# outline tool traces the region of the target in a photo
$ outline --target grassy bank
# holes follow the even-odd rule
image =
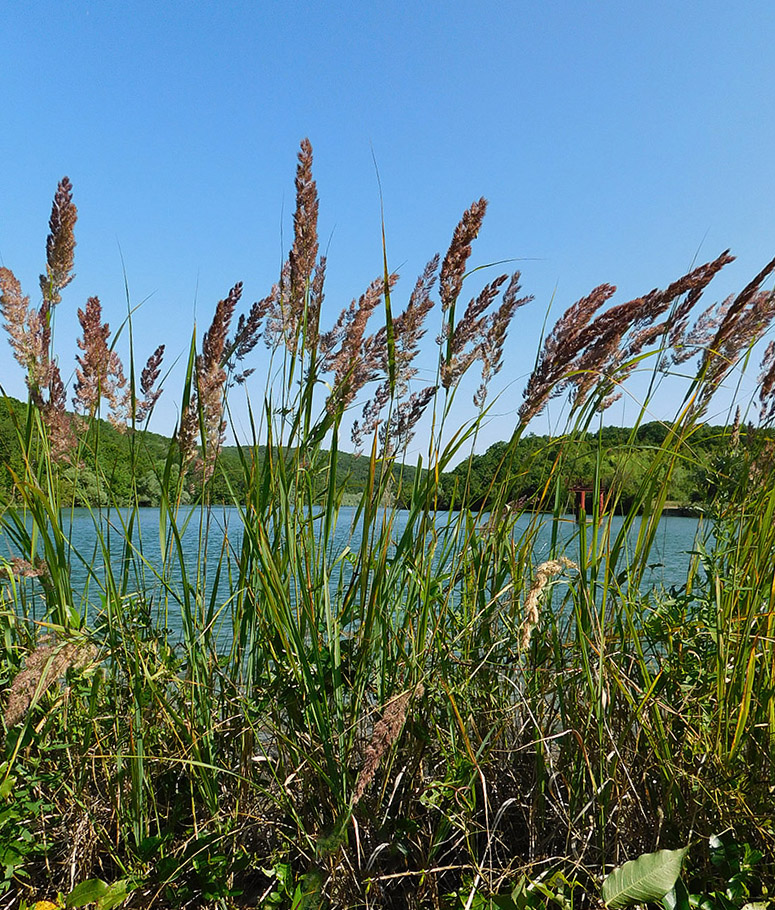
[[[162,562],[148,562],[137,516],[147,479],[141,436],[162,390],[163,348],[135,369],[131,315],[112,340],[96,297],[78,312],[82,328],[74,389],[79,423],[67,414],[51,319],[73,270],[75,210],[68,181],[60,183],[53,208],[39,306],[33,308],[10,270],[0,269],[0,305],[15,356],[26,372],[30,405],[13,421],[20,457],[12,468],[14,506],[3,513],[3,532],[21,556],[3,563],[0,663],[4,692],[0,830],[0,906],[29,906],[41,899],[102,907],[485,907],[592,906],[612,867],[658,849],[689,848],[674,906],[690,893],[740,906],[772,885],[775,668],[772,657],[775,538],[772,448],[767,434],[733,426],[721,461],[712,462],[711,492],[685,585],[665,592],[641,585],[672,480],[685,464],[713,394],[770,328],[775,300],[764,287],[774,262],[730,301],[699,305],[710,281],[731,260],[727,253],[635,301],[610,304],[614,289],[604,284],[571,306],[544,339],[509,440],[487,472],[487,521],[468,508],[440,517],[436,506],[470,504],[478,463],[464,459],[450,491],[439,479],[470,448],[487,413],[488,385],[502,365],[503,341],[525,298],[517,272],[472,288],[471,250],[486,210],[482,199],[464,213],[445,256],[432,258],[403,306],[385,256],[374,282],[331,323],[322,308],[325,271],[317,240],[317,195],[306,141],[298,157],[293,243],[277,286],[238,317],[241,284],[218,303],[206,333],[192,336],[175,437],[154,460]],[[543,510],[561,519],[570,469],[560,445],[530,503],[512,494],[529,421],[557,394],[569,397],[567,440],[583,440],[593,507],[570,546],[537,564],[534,526],[516,520]],[[69,582],[72,564],[94,562],[73,550],[62,528],[85,465],[110,500],[98,420],[106,417],[127,432],[125,511],[108,536],[94,513],[103,554],[122,552],[121,566],[91,572],[102,610],[88,619]],[[688,376],[678,411],[639,463],[635,487],[627,470],[608,471],[604,433],[587,436],[634,370],[649,370],[654,391],[664,370]],[[226,402],[260,339],[272,353],[264,393],[251,405],[252,436],[236,448],[239,488],[217,469],[229,413]],[[357,543],[343,552],[332,540],[344,495],[339,437],[355,408],[354,438],[368,455],[368,471],[356,504]],[[230,491],[242,522],[233,538],[209,534],[216,481]],[[481,370],[477,419],[456,426],[454,402],[462,377]],[[772,418],[775,344],[766,352],[757,404],[765,427]],[[424,332],[439,336],[434,381],[419,387],[417,367]],[[403,455],[421,418],[431,427],[419,471],[405,472]],[[627,518],[616,536],[599,510],[601,489],[605,511],[623,510]],[[180,536],[192,522],[198,529],[194,568]],[[166,634],[172,612],[183,631],[179,644]],[[46,622],[32,622],[33,600],[44,603]],[[127,367],[120,363],[116,338],[127,342]],[[397,530],[397,502],[409,513]]]

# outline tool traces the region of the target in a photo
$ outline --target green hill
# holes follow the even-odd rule
[[[439,508],[487,508],[491,493],[506,479],[509,500],[534,505],[546,502],[548,479],[560,477],[559,499],[566,505],[571,501],[570,487],[592,484],[598,469],[605,490],[616,490],[619,507],[626,508],[635,499],[655,449],[664,443],[671,427],[659,422],[649,422],[636,428],[605,427],[594,433],[557,437],[529,435],[519,439],[510,450],[508,442],[499,442],[440,477]],[[69,501],[76,505],[129,505],[135,498],[140,505],[158,505],[165,469],[177,476],[180,461],[174,439],[144,430],[120,432],[106,420],[88,422],[73,414],[79,440],[77,463],[61,463],[60,476]],[[686,443],[668,481],[667,499],[680,506],[706,502],[722,483],[730,481],[735,469],[730,460],[730,427],[699,425]],[[10,397],[0,399],[0,502],[12,499],[13,474],[21,474],[28,409],[26,404]],[[265,455],[265,447],[224,446],[208,490],[210,501],[227,503],[245,498],[246,471],[242,461],[249,465],[256,459],[259,470]],[[369,482],[370,458],[340,451],[337,464],[337,485],[345,503],[354,502]],[[311,478],[313,498],[322,498],[328,486],[328,458],[323,459],[324,467]],[[406,465],[395,488],[398,504],[413,481],[415,467]],[[202,492],[194,472],[189,472],[185,496],[195,501]]]

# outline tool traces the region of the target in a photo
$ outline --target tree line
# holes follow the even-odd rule
[[[500,441],[439,478],[438,508],[487,508],[492,492],[505,483],[510,501],[533,507],[547,503],[547,496],[571,508],[574,488],[600,486],[604,492],[615,491],[618,508],[626,509],[634,501],[656,451],[672,432],[669,424],[653,421],[634,428],[606,426],[593,433],[554,436],[530,434],[512,442]],[[68,501],[77,506],[120,505],[159,505],[166,470],[177,480],[181,464],[175,440],[146,430],[120,432],[107,421],[84,422],[77,458],[59,466],[59,480]],[[739,468],[736,431],[726,426],[698,425],[667,478],[667,499],[676,505],[689,506],[708,502],[722,484],[732,482]],[[25,422],[35,418],[24,403],[5,397],[0,403],[0,502],[9,503],[13,497],[13,476],[23,473]],[[264,459],[264,447],[225,446],[220,454],[217,468],[209,482],[206,496],[213,503],[230,503],[244,498],[246,480],[245,459]],[[371,467],[369,457],[341,452],[338,457],[337,488],[345,498],[358,495],[367,487]],[[414,468],[407,464],[394,488],[394,500],[400,505],[405,501],[414,478]],[[189,472],[183,493],[185,501],[198,501],[203,492],[194,470]],[[313,476],[313,497],[322,497],[328,486],[327,475]],[[770,440],[772,432],[747,430],[749,449],[752,438]]]

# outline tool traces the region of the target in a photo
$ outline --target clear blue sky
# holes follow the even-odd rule
[[[3,4],[0,63],[0,262],[13,269],[34,301],[43,260],[51,198],[61,175],[72,178],[78,209],[76,279],[65,292],[56,318],[62,373],[71,374],[77,331],[76,308],[98,294],[112,325],[118,325],[126,308],[121,255],[134,304],[149,298],[135,319],[139,359],[163,341],[171,354],[183,354],[194,316],[203,330],[215,304],[236,280],[244,280],[246,304],[265,294],[279,272],[282,230],[290,238],[295,156],[301,137],[311,137],[321,203],[320,234],[329,247],[328,320],[381,271],[379,200],[372,149],[382,180],[390,264],[403,275],[395,300],[402,304],[429,256],[445,249],[458,218],[470,201],[485,194],[491,207],[473,258],[478,262],[522,258],[523,285],[537,300],[516,317],[498,387],[506,390],[482,443],[508,436],[553,293],[554,315],[602,281],[618,285],[618,302],[665,284],[692,265],[730,247],[739,259],[711,285],[715,298],[738,289],[775,253],[775,127],[771,109],[775,95],[775,5],[769,2],[462,2],[212,2],[27,1]],[[0,382],[12,395],[24,392],[22,375],[4,342],[0,346]],[[175,379],[159,403],[154,429],[169,431],[175,423]]]

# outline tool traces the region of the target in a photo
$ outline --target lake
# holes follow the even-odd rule
[[[130,510],[107,510],[99,514],[86,509],[74,509],[62,520],[70,540],[71,585],[84,610],[91,612],[100,607],[100,582],[104,579],[105,559],[95,526],[100,521],[114,573],[118,575],[121,565],[124,534],[123,523],[129,520]],[[223,552],[232,562],[238,558],[242,539],[242,526],[238,510],[233,507],[214,507],[208,510],[184,506],[179,513],[180,543],[187,574],[193,578],[201,551],[199,541],[207,535],[207,560],[211,568],[205,584],[207,596],[212,592],[213,567]],[[161,581],[163,547],[170,542],[169,528],[160,523],[160,511],[154,508],[142,508],[136,511],[137,522],[133,539],[140,558],[136,559],[129,590],[152,592],[156,606],[166,599],[164,589],[174,591],[181,574],[179,562],[173,561],[164,586]],[[698,524],[697,518],[668,516],[661,518],[643,582],[644,587],[679,587],[685,582]],[[352,529],[355,507],[342,507],[334,538],[334,549],[341,553],[347,545],[355,549],[361,541],[359,529]],[[535,564],[549,558],[551,549],[551,516],[545,515],[538,529],[533,550]],[[558,525],[558,538],[570,548],[569,554],[573,559],[579,525],[569,516]],[[44,610],[37,582],[27,582],[33,618],[42,618]],[[612,540],[622,527],[623,517],[612,516],[607,519]],[[6,536],[0,530],[0,556],[15,556]],[[408,513],[398,510],[394,525],[396,536],[405,528]],[[224,575],[216,595],[224,601],[228,598],[228,580]],[[516,523],[517,535],[527,529],[531,516],[521,516]],[[172,629],[178,628],[174,609],[170,605],[168,620]],[[447,513],[437,513],[442,526],[449,517]],[[637,521],[630,537],[634,543]]]

